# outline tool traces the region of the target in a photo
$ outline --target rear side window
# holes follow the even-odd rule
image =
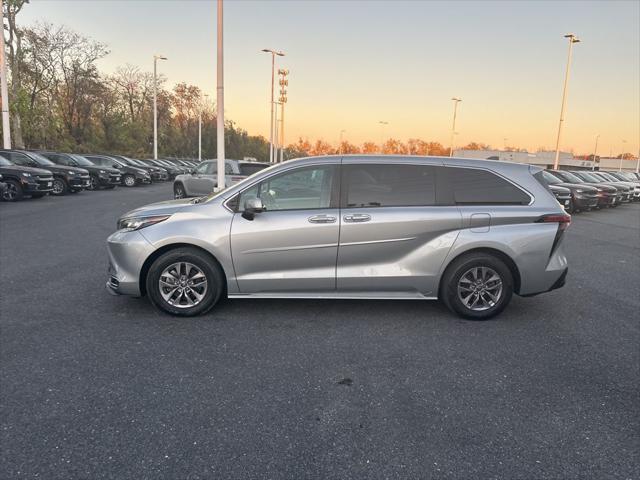
[[[431,206],[436,204],[435,185],[435,170],[433,166],[417,165],[387,164],[373,164],[371,165],[344,165],[343,187],[344,197],[343,204],[347,207],[382,207],[405,206]]]
[[[529,204],[531,200],[529,196],[519,188],[497,175],[485,170],[465,168],[451,168],[449,173],[453,190],[454,200],[457,205],[525,205]]]
[[[243,175],[249,176],[261,170],[266,169],[267,165],[247,163],[242,163],[240,164],[239,165],[240,173]]]

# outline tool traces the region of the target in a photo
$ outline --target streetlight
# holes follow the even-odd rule
[[[566,104],[566,100],[569,78],[573,44],[581,41],[573,34],[568,34],[563,37],[568,38],[569,46],[567,63],[563,89],[561,109],[557,137],[555,156],[554,165],[554,169],[558,170],[559,164],[559,153],[561,134],[562,127],[564,120],[564,113]]]
[[[273,163],[274,151],[274,93],[275,71],[275,56],[286,56],[283,52],[270,49],[263,49],[260,51],[272,54],[272,64],[271,87],[271,95],[270,106],[271,110],[270,117],[270,163]]]
[[[203,103],[201,100],[199,107],[199,113],[198,134],[198,159],[202,161],[202,117]],[[209,95],[205,94],[203,96],[204,98],[209,97],[207,96]]]
[[[343,129],[340,131],[339,142],[339,153],[341,156],[342,152],[343,134],[347,131]]]
[[[223,0],[217,0],[217,60],[216,101],[216,106],[217,110],[216,114],[217,154],[217,187],[218,191],[225,189],[225,149],[224,138],[225,134],[224,129],[224,85],[223,32]]]
[[[619,170],[620,171],[622,170],[622,166],[624,154],[624,144],[626,144],[627,143],[625,139],[621,140],[622,144],[622,151],[620,155]]]
[[[153,139],[154,159],[157,159],[158,155],[157,154],[157,102],[157,60],[167,60],[167,58],[161,55],[153,55],[154,63],[154,71],[153,94],[153,110],[154,122]]]
[[[595,169],[596,158],[598,145],[598,142],[600,135],[599,133],[596,137],[594,151],[593,156],[592,171],[596,170]]]
[[[384,132],[385,126],[387,126],[389,122],[385,121],[379,121],[378,123],[380,124],[381,128],[381,134],[380,149],[380,153],[383,153]]]
[[[457,97],[452,97],[452,99],[451,99],[454,103],[453,121],[452,126],[451,135],[450,148],[450,152],[449,157],[452,157],[453,153],[454,138],[457,113],[457,109],[458,103],[459,103],[463,100],[462,99]]]

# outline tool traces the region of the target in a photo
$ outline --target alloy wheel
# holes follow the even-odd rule
[[[63,193],[64,191],[64,185],[61,180],[57,179],[54,179],[53,183],[52,192],[55,195],[59,195]]]
[[[185,193],[183,188],[180,186],[176,186],[174,190],[174,198],[177,199],[181,199],[185,197]]]
[[[91,176],[90,179],[89,191],[90,190],[97,190],[98,188],[98,181],[95,176]]]
[[[3,193],[3,199],[6,201],[14,201],[18,196],[18,188],[15,184],[11,183],[7,183],[5,191]]]
[[[487,310],[495,306],[499,301],[502,295],[503,287],[502,279],[496,271],[488,267],[479,266],[468,269],[461,277],[458,282],[457,292],[460,300],[466,307],[473,311],[482,311]]]
[[[131,187],[135,185],[135,178],[132,176],[128,176],[130,175],[126,176],[125,175],[124,182],[127,187]]]
[[[190,308],[199,304],[205,296],[208,288],[206,276],[202,270],[194,264],[186,262],[178,262],[170,265],[164,269],[160,276],[158,285],[161,296],[168,304],[178,308]]]

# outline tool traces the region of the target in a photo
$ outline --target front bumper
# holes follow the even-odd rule
[[[35,177],[35,181],[21,181],[21,185],[24,193],[28,195],[33,194],[44,194],[52,192],[53,188],[53,176],[49,177]]]
[[[137,296],[141,296],[140,283],[140,275],[144,262],[153,251],[152,245],[143,237],[139,231],[118,231],[109,236],[107,240],[108,262],[109,260],[107,288],[112,294]]]
[[[574,195],[574,203],[575,207],[579,209],[592,208],[596,207],[598,204],[598,196],[586,196],[580,195],[582,196]]]
[[[89,175],[78,175],[80,176],[67,177],[67,181],[71,189],[76,190],[88,189],[90,186],[90,179]]]
[[[98,177],[100,186],[104,186],[119,185],[121,182],[121,176],[118,174],[110,174],[108,175],[102,175]]]

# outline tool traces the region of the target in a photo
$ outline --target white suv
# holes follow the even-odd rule
[[[178,175],[174,181],[174,198],[178,199],[182,198],[207,195],[213,192],[218,183],[217,170],[217,160],[208,160],[199,164],[191,173]],[[269,166],[268,163],[245,161],[225,159],[225,186],[230,186],[259,171]]]

